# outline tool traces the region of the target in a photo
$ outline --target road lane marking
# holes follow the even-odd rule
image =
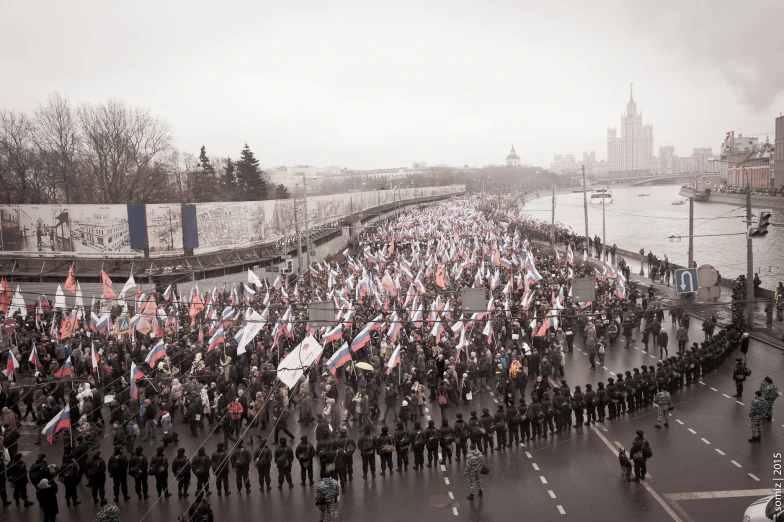
[[[700,381],[698,382],[702,385],[706,385],[707,384],[702,381]]]
[[[680,424],[681,425],[685,424],[681,421],[682,420],[677,419],[676,418],[676,422]]]
[[[602,369],[607,370],[607,367],[605,366],[602,367],[604,368]]]
[[[552,499],[555,499],[556,497],[556,496],[553,490],[548,490],[548,492]]]
[[[448,485],[450,484],[449,480],[446,476],[444,479],[445,480],[445,484]]]
[[[527,458],[531,459],[532,457],[532,456],[530,452],[526,452],[526,454]]]
[[[442,472],[446,472],[446,467],[445,465],[441,465]]]
[[[453,514],[456,516],[458,516],[458,511],[457,507],[453,507],[452,510],[453,510]]]
[[[698,500],[720,498],[756,497],[760,497],[769,495],[774,491],[771,489],[754,489],[752,490],[711,491],[705,492],[671,493],[665,495],[667,498],[674,501],[689,500]]]
[[[452,491],[449,491],[448,494],[450,498],[450,499],[454,500],[454,496]]]
[[[731,463],[735,465],[736,467],[740,468],[742,467],[739,463],[734,460],[731,460]]]
[[[702,441],[708,445],[712,444],[707,440],[705,438],[701,438]]]
[[[714,450],[721,455],[723,456],[727,455],[724,452],[717,448]]]
[[[670,516],[675,522],[684,522],[684,519],[679,516],[670,506],[650,485],[647,480],[644,480],[639,482],[654,498]],[[612,452],[613,456],[617,458],[617,450],[607,438],[598,430],[592,425],[592,431],[598,435],[610,450]]]
[[[752,473],[748,473],[749,476],[756,481],[760,481],[760,479],[753,474]]]
[[[648,354],[650,355],[648,356],[655,359],[655,356],[653,355]]]
[[[543,484],[547,484],[548,483],[545,477],[544,476],[540,476],[540,480],[541,480]]]
[[[694,430],[690,428],[687,430],[693,434],[696,434],[696,430],[695,432]]]
[[[429,410],[426,406],[425,411],[427,413],[429,413]]]
[[[711,390],[715,392],[719,391],[718,390],[712,387],[710,387]]]
[[[737,403],[742,406],[745,404],[739,401],[734,401]]]
[[[534,470],[539,471],[539,468],[537,464],[536,463],[532,463],[532,465],[534,469]]]
[[[557,507],[561,515],[565,515],[566,513],[566,511],[564,509],[561,505],[557,505]]]
[[[729,398],[727,399],[731,398],[730,396],[724,393],[722,394],[725,398]]]

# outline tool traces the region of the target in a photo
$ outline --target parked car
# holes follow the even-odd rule
[[[779,520],[784,512],[782,505],[782,497],[773,495],[759,499],[750,505],[746,510],[744,515],[743,522],[763,522]]]

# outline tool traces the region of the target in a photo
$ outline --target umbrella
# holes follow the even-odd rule
[[[360,369],[373,371],[373,367],[369,364],[365,362],[360,362],[355,364],[355,367]]]

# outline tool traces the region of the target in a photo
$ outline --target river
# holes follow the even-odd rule
[[[681,185],[664,185],[660,186],[612,187],[613,203],[605,204],[606,231],[606,243],[637,252],[642,247],[663,259],[665,253],[672,262],[685,266],[688,260],[688,247],[689,205],[671,205],[676,201],[685,199],[678,194]],[[746,271],[746,235],[727,235],[722,236],[698,237],[694,239],[695,259],[699,265],[710,264],[717,268],[723,277],[734,277]],[[745,206],[695,201],[694,208],[694,236],[717,234],[745,233]],[[784,227],[770,227],[767,238],[754,240],[754,270],[759,273],[763,287],[773,289],[779,280],[784,280],[784,267],[780,266],[784,249]],[[576,233],[582,235],[585,231],[582,192],[556,195],[555,220],[572,226]],[[525,208],[532,216],[549,220],[551,215],[551,196],[539,192],[540,197],[527,202]],[[590,235],[602,237],[602,204],[591,203],[589,192],[588,217]],[[772,222],[784,224],[784,211],[773,210]],[[673,235],[682,235],[682,239],[668,239]],[[639,194],[651,194],[641,198]]]

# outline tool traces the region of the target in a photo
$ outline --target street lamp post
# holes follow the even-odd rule
[[[753,329],[754,298],[753,273],[753,245],[751,236],[747,232],[747,268],[746,272],[747,282],[747,321],[749,330]],[[747,228],[751,226],[752,217],[750,181],[749,175],[743,164],[714,158],[709,158],[708,162],[719,162],[740,167],[746,179],[746,220]]]

